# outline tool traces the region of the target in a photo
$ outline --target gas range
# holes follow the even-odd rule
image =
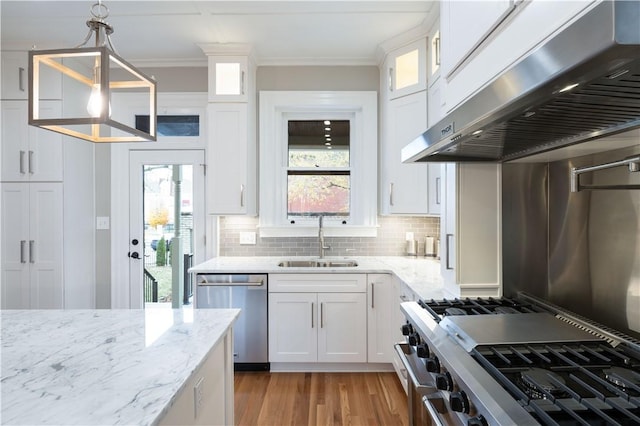
[[[413,383],[409,400],[411,424],[482,425],[640,425],[640,346],[637,341],[526,295],[520,295],[516,298],[451,300],[408,302],[400,305],[408,322],[402,328],[407,342],[397,346]],[[422,419],[416,406],[421,403],[427,415]]]

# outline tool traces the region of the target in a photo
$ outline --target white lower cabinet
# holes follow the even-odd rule
[[[367,362],[367,313],[366,274],[270,274],[269,282],[269,362],[326,362],[330,363]]]
[[[2,295],[2,309],[49,309],[64,308],[63,275],[63,221],[62,214],[63,210],[62,183],[1,183],[2,214],[1,219],[2,243],[1,285]]]
[[[396,297],[391,275],[387,274],[367,274],[368,290],[368,362],[389,363],[393,361],[393,344],[395,343],[396,331],[395,322],[393,321],[395,304]]]

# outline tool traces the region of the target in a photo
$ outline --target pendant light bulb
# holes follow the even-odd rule
[[[89,100],[87,104],[87,111],[91,117],[100,117],[104,100],[103,100],[100,89],[100,84],[93,84]],[[108,109],[109,108],[108,115],[110,118],[111,114],[111,105],[109,101]]]

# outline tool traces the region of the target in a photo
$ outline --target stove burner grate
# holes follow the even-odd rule
[[[533,399],[552,399],[564,397],[568,395],[559,387],[565,384],[565,380],[558,374],[543,368],[533,367],[523,371],[519,374],[518,382],[529,397]]]
[[[626,368],[614,366],[603,371],[604,377],[608,382],[626,391],[632,389],[640,393],[640,374],[634,372]]]

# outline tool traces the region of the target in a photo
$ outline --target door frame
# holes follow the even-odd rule
[[[110,229],[110,276],[103,279],[110,284],[110,308],[115,309],[142,308],[131,304],[129,261],[127,255],[129,251],[129,189],[130,185],[129,168],[129,152],[135,150],[147,150],[151,152],[159,150],[200,150],[204,153],[207,137],[206,109],[207,101],[207,94],[203,92],[193,93],[158,93],[158,114],[200,114],[200,137],[158,137],[158,142],[145,142],[105,144],[110,151],[110,214],[111,218]],[[112,102],[117,103],[121,108],[113,110],[119,121],[133,125],[135,114],[141,112],[140,101],[134,94],[122,94],[113,98]],[[202,238],[208,242],[215,241],[215,228],[212,228],[210,218],[206,218],[206,229],[198,231]],[[206,248],[207,253],[198,253],[194,259],[194,263],[203,261],[216,253],[211,248],[213,243],[208,243]],[[202,191],[203,200],[201,204],[204,209],[205,187]]]

